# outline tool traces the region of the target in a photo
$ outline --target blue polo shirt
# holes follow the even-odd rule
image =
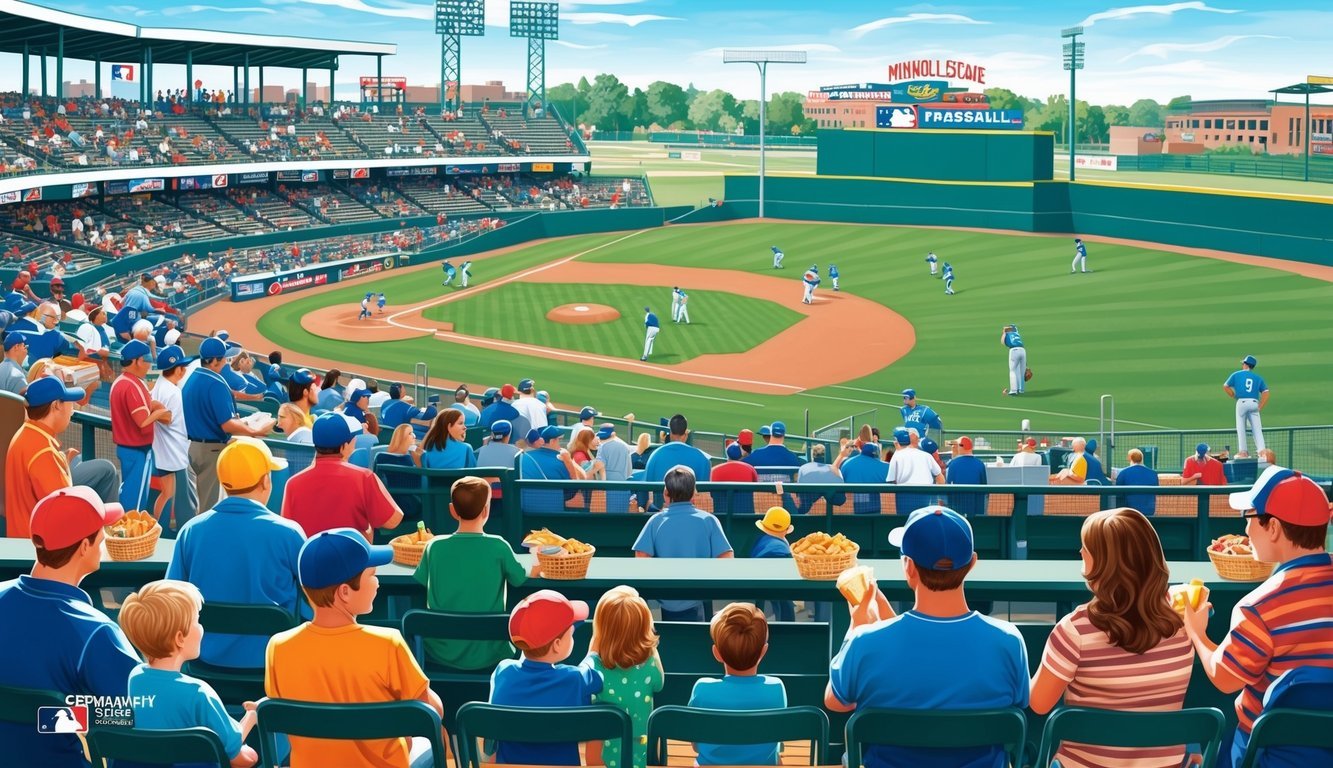
[[[221,373],[224,380],[233,391],[251,395],[256,394],[263,394],[265,388],[261,381],[247,376],[237,371],[228,364],[223,367]]]
[[[186,379],[182,391],[182,398],[188,439],[192,441],[224,442],[230,437],[220,426],[237,416],[232,390],[220,374],[201,366],[193,371]]]
[[[497,400],[482,410],[478,424],[489,429],[495,420],[508,420],[512,422],[520,414],[512,404],[501,400]],[[524,434],[519,432],[515,428],[515,434]]]
[[[840,468],[845,484],[886,483],[890,464],[877,458],[858,454],[844,461]],[[879,514],[881,510],[881,501],[879,493],[851,493],[854,514]]]
[[[737,711],[772,709],[785,709],[787,705],[785,689],[779,678],[763,675],[741,676],[727,675],[720,679],[703,677],[695,683],[688,705],[691,707]],[[696,745],[698,754],[697,766],[779,765],[779,743],[745,745],[713,745],[700,743]]]
[[[750,558],[791,558],[790,544],[784,539],[761,532],[750,553]]]
[[[92,605],[88,594],[79,588],[55,581],[24,575],[0,585],[0,685],[54,691],[63,695],[82,694],[109,696],[126,695],[128,675],[142,661],[117,625]],[[38,734],[34,720],[23,724],[0,723],[0,743],[4,750],[3,765],[39,768],[87,767],[80,743],[75,735]]]
[[[648,519],[632,547],[633,551],[659,558],[716,558],[732,549],[717,518],[687,502],[675,502]],[[697,601],[661,600],[662,609],[675,612],[685,611],[701,604]]]
[[[668,471],[677,464],[689,467],[695,474],[696,482],[705,482],[711,475],[711,464],[708,457],[702,450],[681,442],[671,442],[657,448],[650,454],[645,468],[646,474],[644,479],[650,481],[663,481]]]
[[[180,672],[154,669],[144,663],[130,673],[128,683],[129,696],[145,697],[141,701],[152,701],[152,706],[134,706],[134,728],[145,730],[169,730],[201,726],[206,727],[219,736],[226,754],[233,759],[239,754],[242,746],[240,725],[228,715],[220,698],[208,683]],[[176,763],[174,768],[204,768],[208,764],[194,763]],[[114,762],[118,768],[126,768],[128,761]]]
[[[577,666],[537,662],[523,658],[502,660],[491,675],[490,703],[494,705],[550,708],[587,706],[592,703],[592,697],[603,690],[602,675],[594,669],[591,656]],[[499,741],[496,761],[503,764],[556,765],[577,766],[581,764],[578,743],[532,743]]]
[[[987,485],[985,465],[980,459],[972,455],[960,455],[951,459],[946,468],[946,480],[949,484],[972,485]],[[984,515],[986,513],[987,495],[955,493],[947,495],[950,508],[966,516]]]
[[[334,388],[321,390],[317,398],[316,409],[330,411],[343,404],[344,399],[340,389]]]
[[[770,444],[760,448],[756,448],[749,456],[742,460],[755,467],[778,467],[783,466],[800,467],[806,462],[783,445]]]
[[[1159,486],[1158,474],[1153,470],[1141,464],[1128,466],[1118,472],[1115,482],[1116,486]],[[1156,494],[1125,494],[1121,499],[1120,503],[1124,506],[1130,507],[1147,516],[1155,515],[1156,499]]]
[[[51,329],[38,334],[34,333],[27,334],[28,340],[28,360],[35,361],[44,358],[53,358],[64,353],[69,346],[67,341],[59,330]]]
[[[179,531],[165,578],[187,581],[198,587],[206,602],[279,606],[293,615],[312,616],[299,588],[297,564],[300,550],[305,541],[303,530],[296,522],[281,517],[254,500],[228,496],[210,510],[187,521]],[[265,651],[270,637],[235,635],[206,632],[202,642],[200,659],[206,663],[227,667],[253,669],[265,667]]]
[[[423,468],[436,469],[448,469],[471,468],[476,466],[476,455],[471,446],[464,441],[449,439],[443,449],[433,449],[423,452],[421,459]],[[560,469],[565,469],[562,463]]]
[[[390,399],[381,406],[379,420],[381,427],[386,427],[392,430],[400,425],[410,421],[414,406],[400,399]]]
[[[526,451],[519,455],[517,464],[521,479],[571,480],[567,467],[560,459],[556,451],[546,448],[539,448]],[[524,511],[562,511],[566,500],[572,496],[574,491],[567,492],[556,489],[526,490],[521,491],[521,503]]]

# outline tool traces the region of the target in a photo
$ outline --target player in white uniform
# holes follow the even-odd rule
[[[771,248],[773,255],[773,269],[779,269],[784,265],[782,264],[785,254],[776,246],[772,246]]]
[[[1027,363],[1026,351],[1016,324],[1005,325],[1001,337],[1002,343],[1008,350],[1009,387],[1003,390],[1004,395],[1020,395],[1024,393],[1025,378]]]
[[[1076,270],[1080,270],[1084,273],[1092,272],[1086,268],[1086,259],[1087,257],[1086,246],[1080,238],[1074,238],[1075,248],[1075,255],[1071,267],[1071,274],[1075,273]]]
[[[802,279],[804,291],[802,303],[807,304],[812,304],[815,288],[820,282],[817,265],[813,265],[803,274]]]
[[[680,296],[679,321],[686,324],[690,324],[688,305],[689,298],[687,293],[682,290],[679,292]]]
[[[461,276],[461,287],[465,288],[468,287],[470,276],[470,271],[471,261],[465,261],[461,266],[460,270]]]
[[[836,292],[840,291],[839,284],[840,273],[836,265],[830,263],[829,270],[829,277],[831,278],[833,289]]]
[[[358,316],[358,320],[365,319],[371,317],[371,310],[370,308],[373,295],[372,293],[366,293],[360,304],[360,312]]]
[[[651,353],[653,348],[655,338],[660,330],[660,324],[657,316],[653,313],[649,307],[645,307],[645,339],[643,355],[641,357],[641,361],[647,361],[648,357]]]
[[[938,275],[937,269],[938,269],[937,265],[938,261],[936,254],[933,252],[929,252],[925,260],[928,265],[931,277],[934,277]]]
[[[671,308],[673,324],[679,322],[681,303],[681,289],[677,286],[672,288]]]
[[[943,265],[943,278],[946,286],[945,295],[954,295],[955,293],[952,287],[954,275],[952,266],[947,261]]]

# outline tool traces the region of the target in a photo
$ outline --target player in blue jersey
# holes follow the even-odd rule
[[[772,246],[771,248],[773,256],[773,269],[779,269],[783,267],[782,263],[785,255],[777,246]]]
[[[1224,392],[1235,399],[1236,424],[1238,443],[1238,458],[1248,457],[1247,444],[1247,423],[1252,428],[1257,451],[1263,451],[1265,447],[1262,431],[1260,412],[1265,406],[1269,397],[1269,390],[1263,378],[1253,372],[1258,363],[1255,357],[1248,355],[1242,360],[1242,369],[1231,374],[1224,384]]]
[[[1001,342],[1008,349],[1009,387],[1003,390],[1004,395],[1020,395],[1024,392],[1027,358],[1025,347],[1016,324],[1005,325],[1002,331]]]
[[[648,357],[652,352],[654,341],[660,330],[660,323],[657,317],[649,307],[644,307],[645,315],[644,325],[645,327],[645,339],[643,355],[641,357],[641,361],[647,361]]]
[[[457,270],[448,260],[445,260],[442,265],[442,270],[445,276],[445,280],[442,282],[442,286],[449,286],[452,281],[455,277]]]
[[[904,389],[902,395],[904,404],[900,410],[903,420],[903,428],[916,430],[923,440],[927,435],[930,427],[942,431],[942,422],[940,416],[928,406],[917,404],[915,389]]]
[[[378,309],[380,314],[383,314],[385,307],[387,303],[386,294],[382,292],[378,293],[377,303]]]
[[[1086,268],[1086,261],[1087,255],[1086,246],[1080,238],[1074,238],[1075,248],[1075,255],[1071,267],[1071,274],[1075,273],[1076,269],[1080,270],[1084,273],[1092,272]]]
[[[950,263],[944,261],[943,268],[943,278],[945,285],[945,295],[954,295],[955,293],[952,286],[954,279],[954,272]]]
[[[840,290],[839,285],[839,281],[840,273],[836,265],[830,263],[829,270],[829,276],[832,282],[833,290],[836,292]]]
[[[938,273],[938,259],[935,253],[930,251],[925,259],[925,260],[928,265],[931,277],[935,277]]]
[[[366,293],[365,296],[360,303],[360,312],[358,316],[358,320],[362,320],[371,317],[371,302],[374,295],[373,293]]]

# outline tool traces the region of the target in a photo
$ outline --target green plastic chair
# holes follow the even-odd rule
[[[1264,713],[1254,723],[1246,751],[1239,768],[1256,768],[1261,765],[1261,751],[1267,747],[1288,746],[1319,747],[1333,749],[1333,711],[1278,708]]]
[[[32,689],[4,686],[0,686],[0,722],[16,723],[27,727],[36,728],[37,707],[48,706],[66,706],[64,695],[54,691],[39,689]]]
[[[926,748],[955,748],[1002,746],[1007,754],[1009,765],[1021,767],[1026,735],[1026,719],[1023,711],[1016,708],[986,710],[923,711],[894,709],[869,709],[856,711],[848,721],[846,733],[846,765],[850,768],[862,768],[863,744]]]
[[[406,737],[423,737],[430,741],[433,768],[446,768],[446,754],[441,732],[441,720],[432,708],[420,701],[406,701],[379,703],[322,704],[276,699],[263,699],[258,706],[258,728],[260,740],[262,768],[279,768],[278,761],[286,755],[279,755],[276,735],[280,733],[292,736],[340,740],[361,740]]]
[[[1071,707],[1057,710],[1047,719],[1036,766],[1048,767],[1059,744],[1065,741],[1112,747],[1140,748],[1198,744],[1203,747],[1202,768],[1212,768],[1215,764],[1226,720],[1222,712],[1212,707],[1194,708],[1164,712],[1127,712]]]
[[[631,719],[625,711],[607,704],[567,708],[536,708],[500,706],[477,702],[469,702],[461,707],[457,714],[458,723],[456,764],[461,768],[481,768],[479,749],[475,748],[477,739],[513,739],[514,734],[522,734],[522,742],[551,743],[601,741],[619,739],[623,756],[633,754],[633,736]]]
[[[208,634],[225,634],[269,637],[297,626],[299,621],[280,607],[271,605],[252,605],[206,602],[200,612],[200,622]],[[264,697],[264,668],[242,669],[212,665],[196,659],[186,663],[182,671],[186,674],[203,680],[211,685],[225,704],[238,705],[245,701],[256,701]]]
[[[230,761],[219,736],[206,727],[193,727],[184,729],[162,730],[147,730],[128,728],[101,728],[89,731],[88,737],[92,766],[103,766],[103,760],[121,760],[156,765],[171,766],[177,763],[199,763],[228,768]]]
[[[745,745],[798,740],[810,740],[810,765],[826,765],[829,736],[829,720],[821,708],[810,706],[799,706],[780,709],[737,711],[707,709],[670,705],[653,710],[647,723],[648,765],[663,766],[668,764],[668,740],[674,740],[708,744]]]

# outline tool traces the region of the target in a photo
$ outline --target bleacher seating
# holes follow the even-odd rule
[[[488,213],[490,208],[459,189],[456,181],[436,179],[414,178],[397,181],[396,190],[426,212],[434,214],[442,213],[448,216]]]

